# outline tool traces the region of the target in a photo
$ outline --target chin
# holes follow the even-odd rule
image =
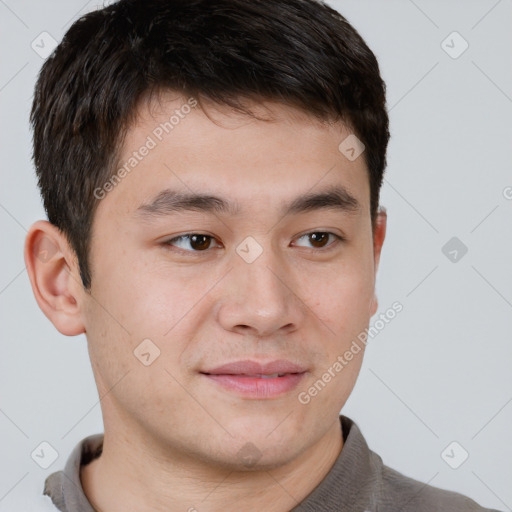
[[[233,442],[222,451],[222,458],[215,460],[215,465],[229,471],[246,472],[268,471],[281,467],[291,462],[295,457],[301,453],[300,448],[294,445],[291,439],[288,444],[278,444],[269,442],[267,438],[266,442],[260,441],[255,442],[251,441]]]
[[[240,411],[229,420],[223,421],[219,419],[221,424],[225,425],[226,430],[232,434],[234,441],[239,442],[251,441],[255,443],[259,443],[263,445],[281,443],[285,443],[297,436],[303,434],[307,426],[302,418],[299,418],[297,414],[290,408],[281,407],[279,410],[275,409],[267,411],[256,410],[249,412]]]

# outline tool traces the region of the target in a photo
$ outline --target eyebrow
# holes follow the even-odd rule
[[[229,199],[207,194],[195,193],[184,193],[169,189],[165,189],[150,201],[140,205],[135,212],[135,217],[145,220],[150,220],[180,212],[193,211],[224,214],[235,216],[241,212],[240,204]],[[297,214],[324,209],[339,211],[345,213],[358,213],[361,209],[361,204],[346,188],[340,185],[334,185],[315,193],[307,193],[297,197],[290,202],[281,206],[281,215]]]

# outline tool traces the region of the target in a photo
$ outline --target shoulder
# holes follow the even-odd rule
[[[350,418],[340,415],[345,443],[332,472],[336,481],[337,491],[330,488],[332,481],[327,479],[322,491],[322,496],[333,494],[336,500],[344,505],[343,509],[370,512],[500,512],[500,511],[484,508],[472,499],[457,492],[441,489],[407,476],[386,465],[378,454],[370,449],[358,425]]]
[[[64,469],[51,474],[46,478],[44,488],[43,494],[50,499],[54,506],[60,511],[77,510],[85,512],[95,512],[84,493],[80,476],[80,468],[100,455],[103,447],[103,434],[95,434],[85,438],[76,445],[66,462]]]
[[[428,512],[439,511],[462,512],[500,512],[495,510],[482,507],[472,499],[459,493],[435,487],[406,476],[387,466],[382,465],[381,472],[381,498],[375,512]]]

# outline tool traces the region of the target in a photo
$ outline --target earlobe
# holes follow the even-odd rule
[[[372,317],[374,316],[377,311],[378,307],[378,299],[376,293],[374,293],[373,297],[370,303],[369,312],[369,316]]]
[[[373,236],[374,269],[374,284],[376,280],[376,276],[379,265],[382,248],[386,234],[387,220],[387,213],[385,208],[381,206],[378,211]],[[378,299],[375,291],[369,307],[370,317],[376,313],[378,308]]]
[[[62,334],[72,336],[84,333],[85,329],[81,315],[80,306],[80,294],[83,289],[77,269],[73,252],[64,234],[56,227],[47,221],[37,221],[30,228],[26,237],[24,251],[25,263],[35,298],[39,306],[45,315]]]
[[[373,237],[374,255],[374,261],[375,275],[378,268],[383,244],[385,239],[387,224],[387,212],[385,208],[381,206],[378,210],[376,220]]]

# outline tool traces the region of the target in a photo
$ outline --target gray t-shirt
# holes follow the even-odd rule
[[[500,511],[483,508],[469,498],[457,493],[437,488],[405,476],[383,464],[381,457],[370,450],[360,430],[354,421],[344,415],[340,415],[344,442],[343,448],[330,471],[310,494],[289,512],[495,512]],[[50,497],[57,508],[63,512],[95,512],[85,495],[81,484],[79,467],[101,455],[103,434],[96,434],[83,439],[75,448],[68,459],[64,469],[48,476],[45,482],[44,494]]]

